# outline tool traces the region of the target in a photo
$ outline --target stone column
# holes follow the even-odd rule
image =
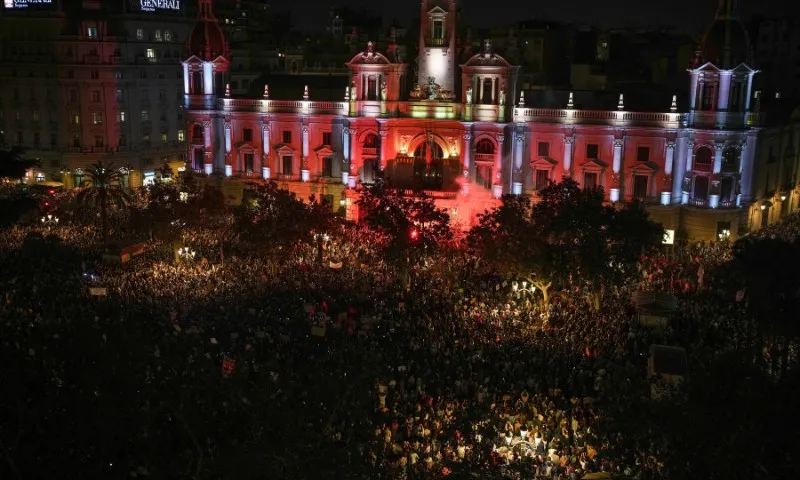
[[[623,139],[614,139],[612,173],[615,182],[609,189],[609,200],[612,202],[618,202],[620,199],[620,192],[621,190],[620,186],[622,182],[621,175],[621,168],[623,156]]]
[[[564,135],[564,149],[563,168],[563,172],[564,176],[571,177],[571,166],[573,154],[573,148],[575,139],[574,135]]]
[[[206,174],[212,174],[214,168],[213,164],[214,160],[213,155],[213,147],[214,143],[212,135],[211,121],[203,121],[204,135],[204,169]]]
[[[724,143],[715,143],[714,148],[715,150],[715,154],[713,166],[713,174],[718,174],[721,172],[723,151],[724,147]]]
[[[301,167],[301,180],[304,182],[308,182],[310,179],[310,171],[308,163],[309,159],[309,125],[301,125],[302,137],[302,144]]]
[[[386,169],[388,159],[387,158],[387,145],[388,129],[384,123],[380,123],[379,127],[380,145],[380,150],[379,154],[380,168],[382,171]]]
[[[523,186],[523,159],[525,132],[514,132],[514,161],[512,179],[512,193],[519,196],[522,192]]]
[[[208,95],[214,95],[214,85],[213,64],[209,62],[203,62],[203,94]]]
[[[188,64],[184,63],[183,66],[183,72],[184,90],[184,94],[188,95],[192,93],[190,90],[190,79],[189,68]]]
[[[472,161],[471,157],[472,153],[472,136],[471,132],[467,131],[463,134],[462,160],[463,164],[463,176],[468,177],[470,176],[471,166]],[[465,128],[469,128],[469,126],[465,125]]]
[[[681,204],[687,204],[688,202],[691,185],[691,180],[695,151],[695,143],[691,140],[687,143],[685,176],[681,193]]]
[[[225,164],[224,168],[225,176],[228,177],[232,176],[232,161],[231,157],[232,143],[232,126],[230,120],[224,120],[225,144]]]
[[[462,159],[462,180],[461,193],[465,196],[469,194],[469,184],[471,183],[472,175],[472,163],[471,159],[472,153],[472,136],[471,132],[467,131],[463,134]],[[465,126],[465,128],[470,128],[471,124]]]
[[[753,73],[749,73],[747,81],[747,88],[745,96],[745,111],[749,112],[750,110],[751,99],[752,95],[752,91]]]
[[[357,130],[353,128],[348,128],[346,132],[348,136],[348,164],[345,172],[343,172],[343,182],[350,188],[355,188],[357,170],[355,171],[356,167],[355,162],[356,136]]]
[[[263,123],[262,126],[262,161],[261,165],[262,169],[262,178],[266,180],[271,178],[270,153],[271,146],[270,143],[270,130],[269,123]]]
[[[502,158],[504,135],[497,135],[497,148],[495,160],[495,166],[493,170],[494,177],[493,188],[493,193],[494,197],[499,199],[502,195],[503,191],[502,180]]]
[[[729,102],[732,73],[731,71],[720,71],[719,84],[719,92],[717,104],[717,110],[724,112],[728,110]]]
[[[660,193],[660,204],[666,206],[671,204],[672,186],[670,180],[672,176],[675,148],[675,141],[669,140],[666,143],[665,153],[664,170],[666,178],[665,179],[665,184]]]

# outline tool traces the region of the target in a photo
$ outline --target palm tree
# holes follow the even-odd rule
[[[120,171],[111,164],[105,166],[101,161],[88,167],[85,171],[86,178],[76,198],[80,204],[89,204],[99,207],[101,220],[101,237],[105,241],[107,234],[107,211],[110,204],[121,206],[127,206],[131,196],[122,186]]]

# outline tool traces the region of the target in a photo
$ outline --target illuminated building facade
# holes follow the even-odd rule
[[[24,146],[26,156],[40,159],[42,167],[31,172],[29,181],[58,181],[71,188],[84,180],[83,169],[99,160],[123,169],[125,183],[135,186],[152,179],[163,164],[182,164],[185,159],[185,121],[183,107],[183,75],[180,62],[184,43],[193,24],[181,8],[182,2],[142,2],[138,0],[111,1],[87,0],[76,2],[54,0],[4,8],[0,14],[0,47],[2,54],[0,65],[0,148]]]
[[[502,194],[531,193],[568,175],[585,187],[603,186],[610,202],[645,201],[656,221],[693,239],[714,239],[724,230],[736,235],[751,198],[752,175],[758,131],[758,116],[750,104],[752,81],[757,71],[749,66],[750,50],[746,34],[724,1],[707,33],[687,74],[688,94],[684,111],[679,111],[676,97],[665,98],[663,112],[628,111],[622,94],[615,110],[577,110],[571,93],[562,108],[554,109],[526,105],[523,92],[516,93],[518,69],[493,51],[490,42],[464,63],[456,67],[455,46],[456,5],[453,0],[442,2],[423,1],[419,69],[412,92],[404,91],[408,65],[393,63],[370,43],[348,63],[353,80],[340,101],[315,101],[313,92],[299,84],[297,101],[270,100],[268,84],[259,98],[234,98],[228,91],[217,97],[228,63],[227,46],[214,20],[208,0],[201,1],[205,8],[195,32],[201,31],[202,41],[192,36],[184,63],[188,145],[187,168],[232,179],[271,179],[298,193],[349,205],[357,195],[356,187],[382,177],[400,188],[425,190],[452,213],[454,221],[469,225],[478,213],[495,205]]]

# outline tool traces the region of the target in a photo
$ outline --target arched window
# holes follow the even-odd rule
[[[430,155],[432,159],[441,159],[444,157],[442,147],[436,143],[437,142],[423,142],[415,149],[414,154],[414,158],[426,158],[428,154],[428,150],[430,147]]]
[[[495,154],[495,145],[491,140],[484,138],[477,142],[475,149],[476,153],[481,154]]]
[[[709,171],[713,169],[713,154],[712,149],[706,146],[702,146],[696,151],[695,156],[694,169],[700,171]]]
[[[378,148],[379,141],[377,135],[370,133],[371,134],[367,134],[364,140],[363,145],[364,148]]]

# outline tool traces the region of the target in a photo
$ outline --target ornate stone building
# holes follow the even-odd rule
[[[423,1],[418,75],[411,93],[404,91],[407,65],[393,63],[370,43],[348,63],[353,81],[339,102],[315,101],[313,92],[299,84],[297,101],[270,100],[268,84],[260,98],[233,98],[229,92],[214,97],[228,63],[226,42],[215,27],[208,0],[202,0],[203,43],[192,37],[184,68],[191,77],[185,83],[190,166],[195,170],[235,179],[273,179],[301,195],[310,195],[350,208],[360,186],[381,177],[401,188],[426,190],[462,224],[469,225],[477,213],[496,204],[502,194],[534,193],[550,182],[569,175],[585,187],[603,186],[609,202],[645,201],[654,217],[670,230],[683,231],[691,239],[711,239],[746,228],[746,208],[751,200],[752,175],[758,131],[758,114],[751,109],[751,87],[754,74],[746,32],[742,42],[729,32],[740,27],[723,1],[688,70],[686,108],[679,112],[677,96],[664,99],[664,110],[657,112],[627,110],[622,93],[614,110],[576,110],[571,93],[562,108],[538,108],[525,102],[524,93],[516,93],[518,69],[492,50],[490,42],[458,68],[455,64],[456,1]]]

